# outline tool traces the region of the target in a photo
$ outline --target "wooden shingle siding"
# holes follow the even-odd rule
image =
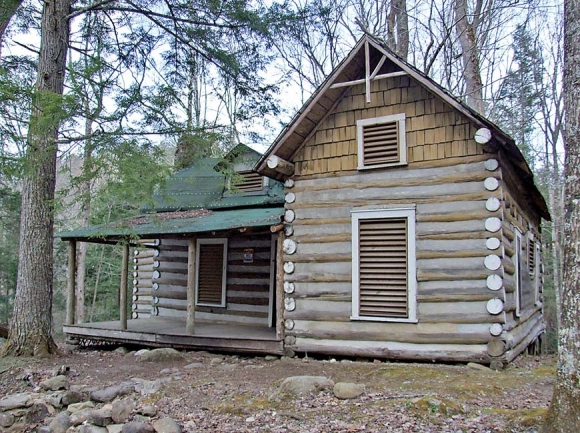
[[[240,178],[235,184],[235,188],[241,192],[248,192],[261,191],[263,188],[263,176],[255,172],[251,171],[241,171],[235,174]]]
[[[359,312],[361,316],[382,317],[408,317],[407,280],[407,218],[389,218],[387,219],[371,219],[359,221]]]
[[[353,171],[358,167],[356,122],[361,119],[389,116],[404,113],[406,117],[405,126],[406,133],[407,161],[410,168],[416,163],[483,154],[482,148],[475,143],[473,137],[477,128],[469,124],[467,120],[440,99],[429,93],[410,77],[397,77],[372,82],[371,102],[366,104],[364,85],[354,86],[348,90],[345,97],[331,114],[321,124],[316,132],[295,155],[293,159],[296,175],[306,176]]]
[[[221,306],[222,302],[222,298],[224,277],[223,273],[224,261],[223,262],[225,244],[199,244],[197,284],[197,297],[196,302],[200,304],[205,304]]]

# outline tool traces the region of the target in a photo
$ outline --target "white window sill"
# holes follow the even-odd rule
[[[351,316],[349,320],[356,321],[361,321],[380,322],[403,323],[408,323],[415,324],[419,321],[415,318],[389,318],[381,317],[359,316]]]
[[[406,161],[402,162],[390,163],[364,166],[360,166],[360,164],[357,168],[359,171],[376,169],[380,168],[399,167],[408,165],[409,164]]]

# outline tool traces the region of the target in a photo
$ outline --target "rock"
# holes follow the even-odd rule
[[[72,425],[69,415],[65,412],[60,412],[62,413],[57,414],[55,418],[51,421],[49,425],[51,433],[66,433],[67,429]]]
[[[462,407],[450,400],[439,397],[436,398],[432,396],[426,396],[412,400],[412,409],[417,412],[421,413],[436,414],[440,413],[449,417],[456,415],[460,415],[465,413]]]
[[[153,427],[156,433],[181,433],[182,430],[179,424],[175,420],[165,417],[167,418],[162,418],[157,420],[153,422]]]
[[[5,411],[24,407],[28,407],[32,404],[32,400],[29,394],[23,393],[21,394],[14,394],[6,396],[0,400],[0,411]]]
[[[203,363],[199,362],[196,362],[189,364],[182,368],[186,369],[190,369],[201,368],[204,366]]]
[[[146,353],[150,351],[149,349],[142,349],[134,353],[135,358],[136,357],[139,357]]]
[[[330,379],[320,376],[294,376],[284,379],[280,387],[280,392],[286,393],[290,393],[298,395],[302,395],[322,389],[329,389],[334,386],[334,382]]]
[[[237,369],[238,367],[238,365],[234,364],[224,364],[217,367],[221,370],[226,371],[233,371]]]
[[[88,421],[89,422],[97,426],[104,427],[112,423],[113,422],[112,417],[112,411],[110,407],[108,408],[103,407],[102,409],[92,411],[89,416]]]
[[[265,361],[277,361],[279,358],[276,356],[268,355],[264,357]]]
[[[63,394],[64,393],[54,393],[48,396],[47,397],[47,402],[51,405],[56,408],[59,408],[63,406],[62,400]]]
[[[296,360],[292,357],[286,356],[282,356],[280,359],[281,362],[284,363],[294,363],[295,361]]]
[[[107,433],[121,433],[123,428],[123,424],[111,424],[106,427],[107,431]]]
[[[62,389],[68,389],[70,385],[67,377],[63,375],[59,375],[54,377],[46,379],[39,384],[43,389],[48,390],[54,391]]]
[[[107,429],[104,427],[92,425],[82,425],[77,429],[77,433],[107,433]]]
[[[95,401],[104,403],[109,402],[115,399],[116,397],[128,394],[134,391],[135,385],[131,382],[122,382],[121,384],[113,386],[103,389],[95,391],[91,393],[91,399]]]
[[[181,353],[176,350],[172,348],[158,348],[144,353],[138,357],[138,362],[165,362],[180,361],[184,361],[185,359]]]
[[[0,413],[0,427],[9,427],[13,425],[15,421],[15,417],[12,414],[8,413]]]
[[[26,432],[28,427],[26,424],[22,423],[15,423],[9,428],[2,432],[5,433],[19,433]]]
[[[41,426],[35,431],[38,433],[52,433],[52,431],[49,426]]]
[[[90,416],[93,409],[83,409],[75,412],[71,414],[70,419],[71,425],[75,426],[83,423],[88,420]]]
[[[26,416],[26,423],[33,424],[43,420],[49,415],[49,409],[45,404],[41,403],[34,403],[30,408]]]
[[[364,390],[364,386],[358,384],[352,383],[339,382],[334,385],[333,392],[336,398],[341,399],[353,399],[358,397],[363,394]]]
[[[131,422],[124,425],[121,432],[124,433],[155,433],[155,431],[153,427],[149,424],[141,422]]]
[[[62,396],[61,400],[61,404],[64,406],[69,406],[69,405],[81,402],[83,400],[83,396],[81,392],[72,390],[65,392]]]
[[[113,422],[118,423],[123,423],[127,421],[135,407],[135,404],[133,400],[129,398],[117,400],[112,405],[111,415]]]
[[[223,357],[219,356],[220,357],[216,357],[215,356],[210,359],[210,365],[214,366],[222,363],[223,359]]]
[[[160,371],[159,374],[164,375],[169,375],[179,373],[179,369],[177,368],[165,368]]]
[[[160,389],[165,380],[160,379],[153,381],[146,380],[142,379],[135,379],[136,383],[134,387],[135,391],[138,392],[143,396],[148,396],[157,393]]]
[[[132,421],[137,422],[148,423],[151,421],[151,417],[146,416],[139,414],[134,414],[132,418]]]
[[[122,346],[121,346],[117,348],[112,352],[121,354],[123,355],[126,355],[129,351],[126,347]]]
[[[477,370],[489,372],[493,371],[491,369],[481,364],[471,362],[467,364],[467,367],[472,369]]]
[[[67,409],[71,414],[81,410],[91,409],[95,407],[94,403],[90,401],[86,401],[88,402],[83,402],[75,403],[68,405]]]
[[[137,413],[141,414],[148,417],[152,417],[156,415],[157,413],[157,408],[153,405],[149,404],[145,404],[138,409],[137,408]]]

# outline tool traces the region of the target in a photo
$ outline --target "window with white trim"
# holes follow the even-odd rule
[[[405,113],[368,119],[361,119],[357,121],[358,161],[358,169],[364,169],[386,167],[399,165],[403,165],[407,163],[407,154],[405,134]]]
[[[401,209],[352,211],[352,249],[353,253],[352,268],[353,290],[351,319],[356,320],[391,321],[396,322],[417,322],[415,239],[415,208],[401,208]]]
[[[227,239],[198,239],[196,247],[196,257],[195,304],[201,306],[226,307],[226,279],[227,257]]]
[[[535,256],[535,261],[534,280],[535,304],[539,304],[542,302],[541,297],[540,288],[541,290],[541,272],[542,268],[541,253],[541,246],[539,242],[534,242]]]
[[[522,268],[522,234],[520,230],[515,226],[515,253],[513,259],[515,267],[515,276],[514,274],[515,282],[515,299],[516,307],[515,314],[518,318],[521,314],[522,300],[522,279],[523,277],[522,272],[524,271]]]

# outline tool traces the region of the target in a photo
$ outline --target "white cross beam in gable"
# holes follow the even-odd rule
[[[365,41],[365,78],[346,82],[335,83],[330,86],[331,89],[346,87],[361,84],[365,84],[366,90],[366,102],[371,103],[371,82],[377,80],[407,75],[407,72],[403,71],[393,72],[379,75],[378,73],[387,58],[384,54],[374,69],[371,73],[370,58],[370,49],[368,41]]]

